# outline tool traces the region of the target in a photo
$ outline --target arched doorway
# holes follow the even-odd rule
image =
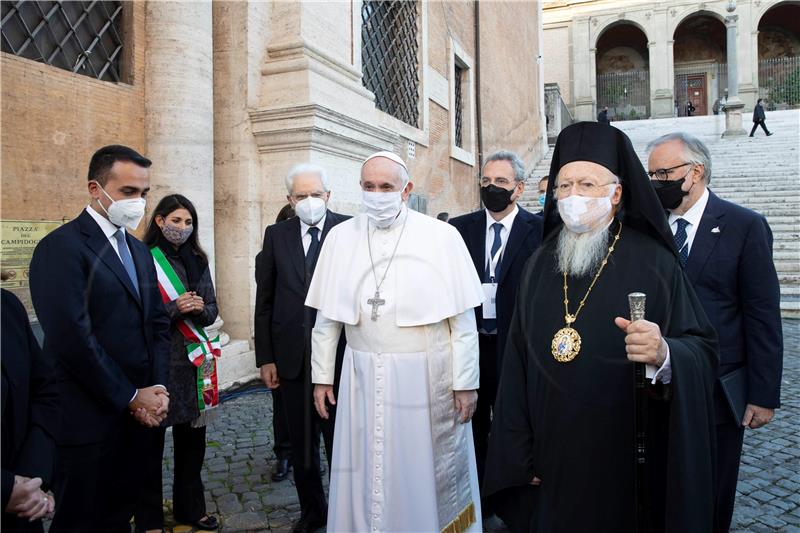
[[[596,75],[597,107],[598,111],[607,105],[610,119],[617,120],[645,119],[650,117],[649,60],[648,41],[644,32],[638,27],[630,23],[622,22],[606,28],[597,41],[596,50]]]
[[[677,116],[687,116],[689,112],[687,103],[690,102],[694,108],[693,115],[717,114],[720,110],[720,100],[724,98],[727,87],[726,38],[726,29],[724,23],[715,14],[699,12],[689,16],[681,22],[674,32],[673,56],[675,85],[675,103]]]
[[[765,100],[767,109],[800,108],[800,2],[784,2],[771,7],[760,19],[758,28],[759,96]]]

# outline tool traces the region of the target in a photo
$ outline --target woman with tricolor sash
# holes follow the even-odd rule
[[[156,269],[160,292],[171,321],[172,345],[168,389],[170,393],[170,408],[168,416],[161,426],[153,430],[152,456],[147,461],[147,480],[135,514],[136,531],[161,532],[164,525],[162,498],[162,460],[166,427],[172,426],[174,452],[173,515],[178,523],[189,524],[199,530],[217,530],[218,522],[215,516],[207,514],[201,473],[206,447],[206,424],[215,413],[218,399],[216,360],[219,355],[219,338],[210,338],[205,328],[216,320],[218,312],[215,293],[206,255],[199,245],[197,213],[192,203],[184,196],[173,194],[162,199],[153,212],[144,239],[152,254]]]

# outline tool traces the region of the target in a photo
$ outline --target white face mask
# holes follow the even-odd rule
[[[99,187],[112,203],[107,210],[99,200],[97,202],[114,225],[122,227],[123,226],[133,230],[137,228],[145,213],[146,201],[144,198],[140,198],[120,200],[115,200],[106,192],[102,186],[98,183]]]
[[[578,195],[572,195],[557,201],[558,210],[563,222],[568,229],[575,233],[585,233],[594,229],[609,216],[612,209],[611,199],[616,191],[616,184],[612,183],[613,186],[609,195],[602,197],[589,197]]]
[[[399,214],[402,204],[402,191],[382,192],[374,192],[362,191],[362,195],[364,211],[377,227],[384,228],[389,227]]]
[[[324,200],[320,198],[308,197],[298,202],[295,206],[295,212],[300,219],[307,225],[312,226],[318,223],[326,213],[326,204]]]

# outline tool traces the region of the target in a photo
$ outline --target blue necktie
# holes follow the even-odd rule
[[[118,245],[118,250],[120,258],[138,296],[139,290],[138,279],[134,263],[127,244],[125,235],[127,231],[123,228],[120,228],[114,235]]]
[[[491,227],[494,231],[494,239],[492,245],[485,272],[485,282],[492,282],[490,275],[490,265],[492,260],[495,256],[502,245],[501,236],[501,232],[503,225],[499,223],[494,223]],[[500,260],[495,269],[495,282],[499,281],[500,273]]]
[[[676,219],[677,229],[674,235],[676,246],[678,250],[680,263],[685,269],[688,259],[688,247],[686,227],[688,226],[689,222],[682,218]]]
[[[492,283],[490,265],[493,257],[497,254],[502,244],[501,237],[501,232],[503,225],[499,223],[494,223],[491,227],[494,231],[494,239],[492,245],[485,272],[485,283]],[[482,330],[488,333],[496,333],[497,326],[496,323],[496,319],[482,319]],[[495,277],[494,282],[497,283],[500,276],[500,262],[498,259],[498,263],[495,268]]]

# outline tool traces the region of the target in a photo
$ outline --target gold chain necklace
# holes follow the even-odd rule
[[[579,353],[581,348],[581,338],[577,330],[571,327],[576,320],[594,286],[607,263],[608,259],[614,250],[622,229],[622,223],[619,221],[619,228],[598,271],[586,292],[577,309],[574,315],[569,313],[569,305],[567,279],[567,273],[563,272],[564,282],[564,296],[565,318],[566,326],[557,331],[553,338],[551,345],[551,351],[554,358],[558,361],[564,363],[569,362],[575,359]]]

